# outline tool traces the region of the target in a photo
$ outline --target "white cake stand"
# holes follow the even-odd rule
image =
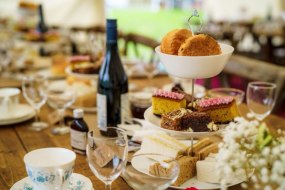
[[[206,56],[179,56],[162,53],[159,46],[155,48],[155,50],[160,59],[160,60],[165,67],[167,73],[172,76],[184,79],[192,79],[192,94],[194,94],[194,89],[195,79],[199,79],[210,78],[215,76],[221,73],[228,61],[234,50],[232,46],[225,44],[219,43],[222,53],[218,55]],[[194,134],[188,136],[193,140]]]

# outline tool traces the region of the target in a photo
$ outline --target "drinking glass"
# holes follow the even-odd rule
[[[147,62],[149,61],[142,61],[142,65],[144,70],[144,72],[147,77],[149,81],[149,85],[153,83],[152,80],[153,79],[155,75],[157,75],[159,71],[158,68],[159,61],[158,59],[154,59],[154,60]],[[144,91],[151,92],[152,92],[157,88],[153,86],[149,86],[149,87],[144,88]]]
[[[56,81],[49,81],[49,85],[46,92],[47,94],[47,101],[50,106],[55,109],[56,109],[59,115],[60,120],[59,121],[59,125],[58,125],[52,129],[52,133],[57,135],[57,134],[61,135],[64,134],[69,133],[70,129],[69,126],[66,126],[64,121],[64,117],[65,109],[70,106],[75,102],[76,97],[76,93],[73,87],[72,86],[64,85],[56,85],[59,84],[63,84]]]
[[[154,154],[135,154],[132,159],[137,159],[136,163],[134,163],[132,160],[132,164],[138,164],[137,167],[142,168],[140,169],[144,171],[142,172],[138,171],[131,165],[127,166],[125,170],[124,170],[122,174],[123,178],[127,181],[130,186],[136,190],[163,190],[168,188],[171,184],[175,182],[179,174],[180,168],[178,162],[173,158],[164,155]],[[170,168],[168,171],[169,171],[168,175],[163,177],[163,176],[159,177],[149,173],[149,169],[150,163],[154,163],[158,161],[152,160],[153,157],[159,157],[164,159],[160,160],[159,163],[166,166]],[[140,165],[141,164],[145,164],[144,166]]]
[[[233,88],[213,88],[215,89],[210,89],[208,92],[209,96],[212,97],[217,97],[230,96],[234,98],[235,98],[237,106],[238,105],[239,105],[243,102],[244,96],[245,93],[241,90]]]
[[[40,121],[39,112],[40,114],[40,109],[45,103],[47,99],[47,97],[45,91],[47,84],[46,78],[43,76],[37,75],[33,75],[35,76],[25,76],[22,81],[22,86],[23,94],[28,103],[34,108],[36,113],[35,120],[32,124],[32,126],[28,128],[36,131],[40,131],[43,129],[48,127],[48,123]]]
[[[276,84],[267,82],[251,82],[248,84],[247,91],[247,105],[250,111],[255,117],[257,120],[261,121],[267,116],[270,114],[275,104],[276,100],[276,94],[277,96],[276,89]]]
[[[110,127],[107,129],[118,135],[115,137],[108,137],[96,136],[94,132],[92,131],[88,133],[88,137],[87,154],[89,166],[91,170],[96,176],[99,179],[105,184],[105,189],[111,190],[111,183],[117,178],[118,178],[125,167],[127,162],[128,150],[128,140],[125,131],[119,128],[114,127]]]

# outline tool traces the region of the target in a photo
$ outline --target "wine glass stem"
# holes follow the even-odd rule
[[[36,114],[35,115],[35,122],[39,122],[40,120],[39,113],[40,115],[40,109],[41,108],[37,107],[35,109]]]
[[[64,127],[65,126],[64,121],[64,115],[65,109],[58,109],[58,113],[60,118],[59,125],[60,127]]]
[[[105,184],[105,190],[111,190],[111,184]]]

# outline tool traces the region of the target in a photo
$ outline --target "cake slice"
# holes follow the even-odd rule
[[[178,163],[180,167],[180,171],[177,180],[171,185],[175,186],[179,186],[186,182],[186,181],[190,179],[196,175],[196,162],[198,161],[198,157],[186,156],[181,156],[181,157],[177,159]]]
[[[188,114],[186,114],[183,116],[181,125],[187,128],[191,128],[193,130],[191,131],[197,132],[214,131],[218,130],[217,125],[216,127],[212,125],[212,120],[210,116],[207,113],[203,112],[192,112]]]
[[[185,156],[181,156],[176,159],[180,169],[177,179],[172,185],[175,186],[179,186],[186,182],[188,180],[196,175],[196,163],[198,160],[198,158],[197,157]],[[172,163],[171,160],[166,160],[163,162],[157,162],[149,166],[149,173],[156,176],[161,177],[170,177],[174,168]]]
[[[181,131],[192,131],[197,132],[210,131],[214,131],[218,129],[218,128],[212,125],[212,120],[208,114],[204,112],[193,112],[190,110],[182,108],[170,112],[162,115],[161,123],[161,127],[164,128],[172,130]]]
[[[199,160],[203,160],[211,153],[218,153],[218,143],[213,143],[211,144],[196,152],[195,151],[195,156],[198,156]]]
[[[192,146],[188,148],[187,149],[184,154],[186,155],[190,155],[194,156],[193,155],[197,156],[198,151],[199,151],[213,143],[209,138],[203,138],[193,145],[193,148]]]
[[[213,98],[203,99],[198,102],[198,111],[208,113],[211,118],[214,122],[215,123],[227,123],[231,121],[236,117],[239,115],[235,99],[232,97],[226,96],[228,97],[217,97]]]
[[[188,110],[184,108],[179,108],[181,109],[178,109],[162,115],[161,123],[161,127],[164,128],[172,130],[180,131],[184,131],[189,130],[187,131],[192,131],[192,129],[183,125],[182,123],[183,117],[184,116],[192,112],[191,110]]]
[[[180,108],[185,108],[186,106],[186,104],[185,95],[180,93],[164,91],[162,90],[158,90],[153,94],[152,99],[152,106],[153,114],[158,115],[166,114],[167,113]]]

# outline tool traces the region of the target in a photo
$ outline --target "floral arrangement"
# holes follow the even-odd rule
[[[254,189],[275,190],[285,190],[285,135],[280,130],[278,137],[274,137],[269,132],[265,123],[260,124],[257,120],[249,121],[243,118],[236,118],[234,122],[230,123],[226,129],[223,141],[220,145],[220,150],[217,157],[217,170],[221,178],[221,185],[222,189],[226,189],[226,185],[233,179],[233,176],[246,176],[246,181],[250,181],[250,188],[249,188],[247,183],[242,184],[243,188]]]

